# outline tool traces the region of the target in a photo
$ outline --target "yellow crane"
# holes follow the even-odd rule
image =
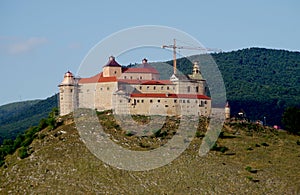
[[[176,43],[176,39],[173,39],[173,45],[162,45],[162,48],[172,48],[173,50],[173,69],[174,69],[173,73],[176,74],[177,67],[176,62],[176,49],[182,49],[199,50],[205,51],[209,52],[207,51],[221,52],[221,50],[219,49],[215,49],[199,47],[182,46],[177,46]]]

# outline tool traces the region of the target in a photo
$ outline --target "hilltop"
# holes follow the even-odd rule
[[[200,120],[198,131],[187,150],[171,163],[167,165],[153,170],[140,172],[120,170],[103,163],[90,152],[80,138],[72,116],[68,115],[61,119],[62,124],[53,130],[48,127],[37,133],[34,140],[29,146],[30,156],[23,159],[18,158],[18,151],[6,157],[5,163],[0,169],[0,193],[34,193],[38,194],[51,193],[65,194],[70,193],[78,193],[141,194],[229,194],[296,194],[300,192],[300,184],[299,167],[300,152],[299,137],[288,134],[284,131],[280,131],[247,122],[235,121],[226,123],[222,133],[213,149],[204,157],[198,156],[198,151],[205,132],[205,120]],[[131,134],[125,134],[124,130],[120,129],[110,112],[97,113],[101,123],[105,128],[106,133],[118,144],[133,150],[149,150],[164,144],[176,129],[172,128],[162,129],[159,133],[147,138],[140,138]],[[147,123],[147,118],[137,115],[136,121]],[[173,124],[174,119],[170,119],[166,124]]]
[[[251,48],[234,51],[212,54],[213,59],[215,60],[220,70],[224,80],[227,94],[227,98],[231,107],[232,115],[236,116],[239,111],[243,110],[247,115],[250,120],[263,120],[266,116],[267,125],[278,125],[282,126],[281,121],[282,115],[285,109],[290,106],[300,106],[300,53],[282,50],[259,48]],[[53,107],[57,107],[57,95],[41,101],[36,101],[25,103],[19,103],[0,107],[0,145],[4,139],[10,138],[14,139],[18,134],[23,132],[29,127],[38,123],[40,119],[46,117]],[[184,58],[177,60],[178,69],[184,73],[189,74],[192,68],[192,64]],[[172,72],[172,68],[167,69],[159,63],[150,63],[154,65],[162,75],[170,75]],[[191,59],[198,58],[192,55]],[[206,55],[202,55],[201,57],[205,59]],[[172,60],[166,63],[172,64]],[[23,108],[18,110],[15,108]]]

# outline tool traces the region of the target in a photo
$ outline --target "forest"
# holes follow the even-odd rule
[[[217,65],[222,75],[226,89],[226,96],[231,108],[233,116],[236,116],[239,111],[243,110],[246,114],[249,120],[262,120],[266,118],[267,125],[282,125],[282,116],[285,109],[293,106],[300,107],[300,52],[293,52],[284,50],[280,50],[260,48],[249,48],[235,51],[211,54],[211,56]],[[191,62],[194,59],[200,60],[200,69],[205,68],[207,56],[203,55],[177,59],[178,69],[185,74],[190,74],[192,65]],[[166,63],[172,64],[172,60]],[[201,64],[201,60],[205,62]]]

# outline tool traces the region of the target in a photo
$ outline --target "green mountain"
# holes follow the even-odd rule
[[[1,106],[0,109],[0,145],[4,139],[14,139],[18,134],[22,133],[27,129],[32,126],[37,125],[42,118],[46,118],[53,107],[57,107],[57,95],[53,95],[53,96],[43,100],[36,100],[20,102],[13,103]]]
[[[234,116],[242,109],[250,120],[264,120],[264,116],[268,125],[281,125],[281,121],[282,115],[285,109],[290,106],[300,106],[300,53],[282,50],[267,49],[261,48],[252,48],[235,51],[213,54],[211,55],[220,69],[226,88],[227,98],[231,106],[232,114]],[[53,107],[57,107],[57,96],[55,95],[45,100],[24,102],[11,104],[0,107],[0,143],[7,138],[14,138],[19,132],[23,132],[30,126],[38,124],[40,119],[46,117]],[[190,74],[192,69],[192,65],[190,61],[185,58],[177,59],[178,69],[185,74]],[[152,63],[162,75],[168,75],[172,74],[172,68],[167,68],[159,63]],[[205,55],[199,56],[191,56],[190,59],[200,59],[201,68],[205,68],[205,63],[209,57]],[[166,63],[172,64],[172,60]]]
[[[285,108],[291,106],[300,106],[300,52],[292,52],[283,50],[279,50],[259,48],[250,48],[229,52],[213,54],[211,55],[221,72],[224,82],[226,88],[227,98],[231,106],[232,111],[232,115],[236,115],[241,109],[246,112],[249,119],[254,120],[263,120],[265,116],[268,125],[281,125],[281,118]],[[185,58],[179,59],[177,62],[179,70],[186,74],[190,73],[192,65],[190,61],[195,59],[200,61],[201,68],[206,68],[208,55],[201,55],[199,56],[192,56],[187,59]],[[173,64],[170,60],[168,63]]]

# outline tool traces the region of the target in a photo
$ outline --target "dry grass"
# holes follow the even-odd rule
[[[216,151],[210,151],[206,157],[199,157],[198,152],[201,142],[201,138],[194,138],[187,150],[170,164],[153,170],[138,172],[120,170],[105,164],[90,153],[81,140],[72,120],[65,118],[65,124],[51,131],[45,129],[39,133],[44,136],[38,136],[30,146],[33,153],[27,158],[20,160],[16,154],[7,157],[6,166],[0,168],[0,194],[16,194],[25,193],[42,194],[46,193],[73,194],[99,193],[105,194],[227,194],[300,194],[300,189],[300,146],[296,144],[298,137],[282,132],[273,132],[269,129],[264,129],[264,132],[250,130],[243,126],[237,131],[233,125],[228,124],[224,134],[217,142],[218,146],[225,146],[230,149],[224,153]],[[171,118],[165,129],[168,133],[164,138],[160,137],[159,142],[154,135],[140,140],[135,136],[128,136],[125,131],[115,127],[113,119],[99,115],[104,119],[112,122],[112,129],[108,126],[106,131],[112,135],[114,139],[118,139],[119,144],[126,142],[130,149],[147,150],[157,147],[166,142],[176,130],[176,120]],[[246,167],[251,167],[255,173],[250,172]],[[250,146],[253,150],[247,150]]]

